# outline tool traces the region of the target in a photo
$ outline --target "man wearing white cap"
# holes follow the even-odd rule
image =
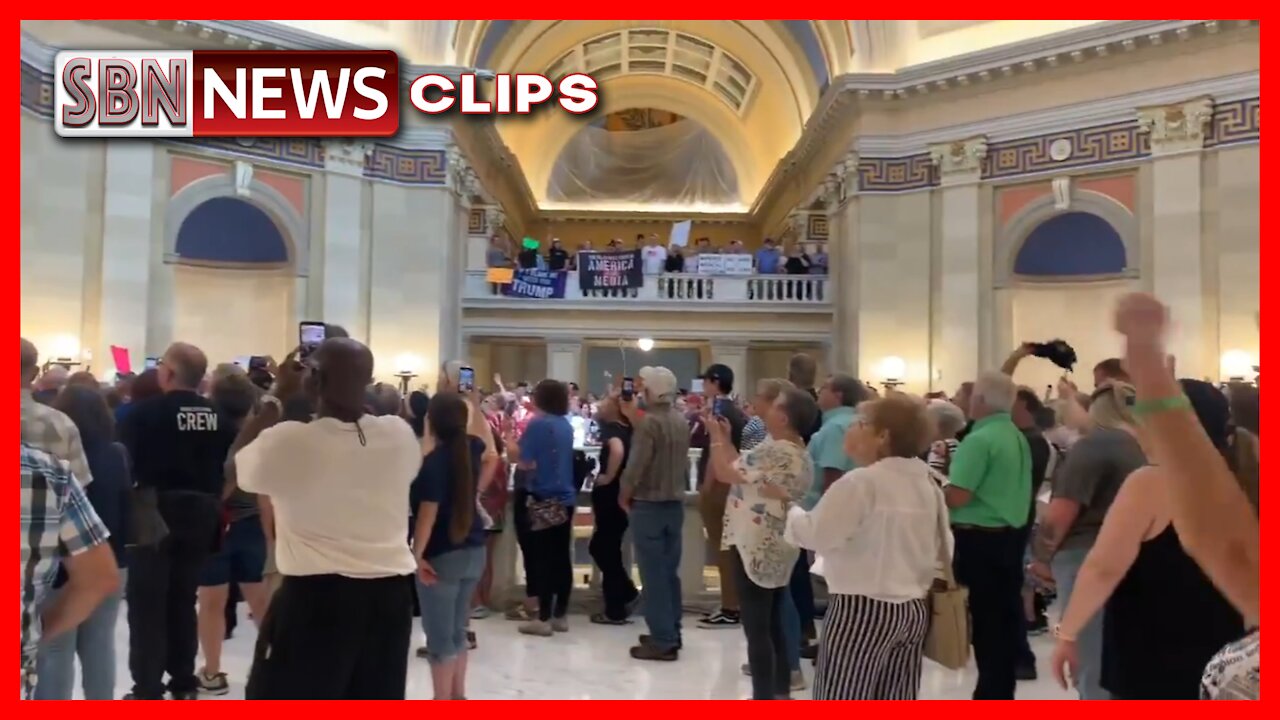
[[[679,568],[682,548],[681,537],[684,516],[683,499],[688,487],[689,428],[686,419],[672,406],[678,387],[674,374],[665,367],[644,367],[638,373],[646,405],[644,417],[635,425],[630,456],[620,481],[620,505],[630,513],[634,547],[642,581],[644,615],[649,631],[629,653],[635,659],[673,661],[679,657],[682,602]],[[626,409],[628,416],[634,416],[634,407]],[[624,401],[624,405],[632,405],[633,401]]]

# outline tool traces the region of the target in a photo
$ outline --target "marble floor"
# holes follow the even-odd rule
[[[695,626],[693,616],[686,616],[685,648],[677,662],[667,663],[635,661],[628,656],[628,649],[644,626],[640,621],[624,627],[591,625],[584,616],[571,616],[571,632],[544,639],[517,634],[516,624],[497,616],[473,623],[480,645],[470,658],[468,688],[471,699],[740,699],[750,696],[750,681],[739,670],[745,659],[745,641],[740,629],[701,630]],[[254,628],[246,618],[224,649],[224,667],[231,684],[231,693],[218,699],[241,699],[251,658]],[[925,661],[921,697],[925,699],[968,699],[974,685],[975,671],[949,671]],[[1019,699],[1066,699],[1074,696],[1055,686],[1046,668],[1053,642],[1047,635],[1031,639],[1039,664],[1040,679],[1018,684]],[[431,685],[426,661],[409,658],[408,698],[430,699]],[[120,696],[130,689],[127,668],[127,628],[122,615],[117,631],[118,673],[117,686]],[[812,679],[812,663],[803,661],[806,676]],[[808,698],[808,691],[795,694],[797,698]]]

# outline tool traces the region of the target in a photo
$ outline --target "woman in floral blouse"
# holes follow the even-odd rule
[[[800,551],[783,540],[788,503],[800,499],[812,482],[813,468],[800,433],[812,427],[818,415],[818,407],[808,392],[786,387],[763,417],[770,438],[739,458],[729,439],[730,426],[724,418],[707,416],[706,425],[711,435],[710,458],[717,480],[733,484],[726,510],[726,528],[721,547],[738,549],[731,554],[741,605],[741,621],[747,640],[754,700],[789,699],[791,680],[783,629],[782,608],[792,569]]]

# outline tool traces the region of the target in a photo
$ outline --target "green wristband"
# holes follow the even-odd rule
[[[1181,410],[1191,410],[1192,407],[1188,397],[1180,395],[1151,399],[1140,400],[1131,407],[1134,415],[1140,417],[1167,412]]]

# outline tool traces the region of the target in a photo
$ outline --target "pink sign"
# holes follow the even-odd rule
[[[117,373],[126,374],[131,372],[131,365],[128,348],[111,345],[110,349]]]

